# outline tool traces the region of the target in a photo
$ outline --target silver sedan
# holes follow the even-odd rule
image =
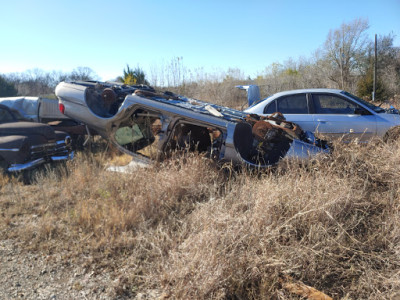
[[[253,102],[245,112],[263,115],[268,115],[277,111],[283,113],[287,120],[300,125],[304,130],[313,132],[317,135],[321,135],[330,140],[341,138],[345,141],[348,141],[356,139],[361,142],[365,142],[374,137],[380,137],[384,139],[390,130],[400,125],[400,116],[399,111],[393,108],[389,109],[383,109],[353,95],[343,90],[329,89],[308,89],[288,91],[277,93],[262,100],[252,99],[250,97],[259,88],[256,86],[247,86],[249,102]]]

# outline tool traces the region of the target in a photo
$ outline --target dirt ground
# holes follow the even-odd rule
[[[124,297],[116,297],[113,282],[118,283],[119,278],[115,278],[116,274],[104,272],[97,273],[76,263],[68,265],[63,258],[63,253],[58,253],[54,255],[33,254],[22,250],[25,245],[19,244],[12,240],[1,240],[0,245],[0,299],[124,299]]]

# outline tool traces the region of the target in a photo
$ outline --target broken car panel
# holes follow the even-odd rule
[[[105,138],[111,141],[122,151],[144,161],[150,158],[158,160],[162,159],[173,151],[180,150],[196,151],[207,154],[219,161],[258,167],[270,166],[276,163],[283,157],[295,157],[303,159],[320,152],[329,152],[327,146],[308,133],[303,132],[298,126],[285,120],[282,115],[278,113],[267,117],[261,117],[257,115],[250,115],[240,111],[185,97],[176,95],[170,92],[161,93],[148,86],[131,86],[114,83],[88,82],[61,82],[56,89],[56,94],[60,102],[60,108],[68,117],[85,124],[96,131]]]

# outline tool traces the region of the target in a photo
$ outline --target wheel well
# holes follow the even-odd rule
[[[400,126],[395,126],[391,128],[384,134],[383,141],[388,143],[397,141],[400,137]]]

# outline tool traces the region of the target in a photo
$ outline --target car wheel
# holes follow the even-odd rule
[[[400,137],[400,126],[396,126],[388,130],[384,137],[383,136],[383,141],[387,143],[392,143],[398,141]]]

